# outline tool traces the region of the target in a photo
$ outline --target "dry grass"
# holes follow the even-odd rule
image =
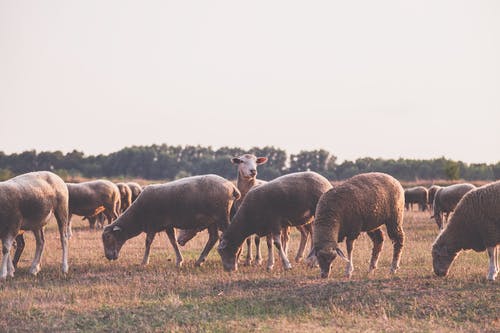
[[[60,272],[61,249],[54,222],[46,232],[46,250],[41,271],[37,277],[28,276],[28,268],[34,253],[34,238],[27,234],[27,246],[15,278],[0,282],[0,331],[124,331],[233,331],[237,332],[258,331],[302,331],[327,332],[336,331],[473,332],[499,331],[500,300],[497,283],[486,281],[487,265],[487,253],[465,252],[457,259],[448,278],[436,278],[431,271],[430,246],[437,233],[437,227],[429,219],[429,213],[411,212],[404,218],[407,240],[402,259],[402,268],[395,277],[388,273],[393,246],[386,240],[378,270],[371,276],[366,275],[371,244],[365,234],[355,244],[354,263],[356,268],[352,280],[343,278],[344,263],[339,260],[334,263],[332,275],[328,280],[319,279],[319,268],[311,269],[301,262],[290,271],[284,273],[278,261],[274,272],[268,274],[263,267],[241,267],[238,272],[232,274],[224,273],[216,250],[212,251],[205,266],[195,269],[194,262],[204,245],[205,235],[200,235],[182,248],[186,265],[180,269],[175,268],[175,258],[164,234],[158,235],[153,244],[150,266],[140,267],[144,245],[144,234],[126,243],[117,262],[109,262],[104,258],[99,232],[87,230],[85,224],[75,220],[74,235],[70,243],[70,273],[64,277]],[[293,231],[290,257],[293,258],[298,241],[298,233]]]

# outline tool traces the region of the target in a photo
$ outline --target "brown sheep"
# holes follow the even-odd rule
[[[380,226],[385,224],[388,234],[394,245],[393,258],[391,270],[394,274],[399,267],[399,263],[404,241],[403,221],[404,205],[404,191],[401,185],[395,178],[383,173],[368,173],[355,176],[334,187],[323,195],[318,202],[317,215],[313,227],[314,250],[321,270],[321,277],[325,278],[329,276],[331,265],[337,254],[348,261],[346,269],[346,276],[351,277],[354,268],[352,258],[353,244],[361,232],[367,232],[373,243],[372,255],[369,268],[370,272],[376,268],[379,255],[381,251],[384,237]],[[337,244],[346,238],[347,252],[347,259]]]
[[[427,209],[428,193],[427,189],[425,187],[421,186],[418,186],[410,188],[404,190],[405,202],[405,208],[410,211],[414,203],[418,204],[419,207],[421,211],[425,211]]]
[[[24,174],[0,183],[0,238],[2,242],[2,264],[0,272],[0,278],[5,279],[7,275],[14,276],[14,266],[11,258],[10,251],[15,238],[17,237],[24,247],[24,238],[21,242],[22,230],[31,230],[35,236],[36,242],[36,249],[34,259],[29,270],[30,274],[36,275],[40,270],[40,264],[44,247],[44,228],[53,215],[57,219],[62,248],[62,273],[68,273],[68,230],[68,189],[62,179],[53,173],[45,171]],[[15,257],[18,261],[22,248],[17,247]]]
[[[126,183],[120,182],[121,183],[116,183],[117,188],[118,187],[120,194],[120,198],[121,204],[120,209],[120,213],[122,213],[131,205],[132,201],[132,193],[131,189]]]
[[[434,218],[439,229],[443,229],[444,226],[442,217],[444,213],[445,223],[448,219],[448,216],[455,208],[459,201],[465,194],[471,190],[477,188],[473,185],[468,183],[462,183],[460,184],[456,184],[445,187],[439,188],[436,192],[434,199],[433,206],[433,216],[430,218]]]
[[[240,193],[231,182],[217,175],[204,175],[183,178],[166,184],[152,185],[145,187],[141,194],[133,204],[114,222],[105,228],[102,235],[103,244],[106,258],[110,260],[116,260],[123,244],[129,239],[143,232],[147,233],[146,242],[146,248],[143,260],[143,266],[148,263],[151,244],[156,234],[165,230],[176,253],[176,266],[181,267],[183,259],[177,246],[174,228],[185,229],[209,228],[209,240],[195,265],[199,267],[205,260],[207,255],[218,239],[217,229],[225,230],[229,223],[229,212],[234,201],[240,197]]]
[[[494,281],[499,271],[498,262],[498,244],[500,244],[500,180],[467,192],[458,203],[449,223],[439,235],[432,246],[433,268],[436,275],[441,276],[446,276],[452,263],[461,251],[471,249],[477,252],[487,250],[489,257],[489,270],[487,278]]]
[[[72,215],[85,216],[90,217],[96,215],[101,211],[104,213],[108,220],[108,224],[118,217],[120,211],[121,201],[120,191],[116,185],[110,181],[106,180],[96,180],[79,183],[67,183],[69,194],[69,222],[71,219]],[[69,231],[71,236],[71,223],[70,225]]]
[[[128,182],[126,183],[131,190],[132,194],[131,202],[134,202],[142,191],[142,186],[135,182]]]
[[[274,243],[278,250],[285,269],[290,269],[291,265],[286,255],[280,238],[282,227],[303,225],[311,222],[315,215],[317,202],[322,194],[332,187],[328,180],[315,172],[298,172],[279,177],[265,184],[252,188],[240,206],[227,229],[223,234],[218,249],[225,271],[237,270],[237,259],[241,245],[248,236],[255,234],[261,236],[272,235]],[[268,258],[267,269],[271,270],[274,265],[274,255],[270,252]]]
[[[433,209],[433,203],[435,195],[435,194],[439,188],[441,188],[442,187],[437,185],[433,185],[428,188],[428,207],[431,209]]]

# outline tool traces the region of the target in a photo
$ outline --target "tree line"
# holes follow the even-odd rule
[[[20,153],[6,154],[0,150],[0,180],[4,180],[23,173],[40,170],[51,170],[64,178],[81,176],[87,178],[142,178],[152,180],[172,180],[193,175],[213,173],[229,179],[236,179],[235,167],[230,162],[230,158],[246,153],[268,157],[268,162],[259,168],[259,178],[269,180],[288,173],[308,170],[317,172],[332,180],[343,180],[360,173],[376,171],[388,173],[400,180],[409,181],[441,179],[454,180],[459,179],[492,181],[500,178],[500,161],[495,164],[487,164],[483,163],[469,164],[444,158],[422,160],[414,159],[386,159],[365,157],[339,163],[336,156],[323,149],[304,151],[294,154],[288,155],[285,150],[271,146],[253,148],[247,151],[237,147],[222,147],[218,149],[201,146],[173,146],[165,144],[156,145],[127,147],[107,155],[102,154],[86,156],[83,152],[75,150],[65,154],[60,151],[39,151],[31,150]]]

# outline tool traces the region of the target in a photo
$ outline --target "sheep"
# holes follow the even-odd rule
[[[433,203],[435,195],[435,194],[439,188],[441,188],[442,187],[437,185],[433,185],[428,188],[428,207],[431,209],[433,209]]]
[[[421,211],[425,211],[427,209],[428,193],[427,189],[425,187],[421,186],[417,186],[415,187],[409,188],[404,190],[405,202],[405,207],[407,210],[411,210],[413,203],[417,203],[418,204]]]
[[[452,263],[461,251],[471,249],[477,252],[487,250],[489,257],[489,271],[487,276],[488,280],[494,281],[499,271],[498,260],[498,256],[500,240],[500,180],[472,190],[468,192],[462,197],[457,206],[446,227],[441,232],[436,239],[432,247],[433,268],[434,272],[437,276],[446,276]]]
[[[110,181],[106,180],[96,180],[79,183],[67,183],[69,194],[69,222],[71,220],[72,215],[85,216],[90,217],[96,215],[102,211],[108,220],[108,224],[118,217],[121,205],[121,196],[118,187]],[[71,237],[71,222],[69,225],[69,233]]]
[[[132,193],[131,202],[134,202],[139,195],[142,191],[142,188],[138,183],[134,182],[128,182],[126,183],[131,190]]]
[[[238,166],[237,181],[237,187],[241,194],[241,198],[235,201],[231,210],[231,217],[233,216],[249,190],[254,187],[265,183],[267,182],[256,178],[257,174],[257,166],[267,162],[267,157],[257,157],[252,154],[245,154],[231,159],[232,163]],[[181,230],[177,238],[177,240],[180,245],[184,245],[200,231],[195,229],[193,230]],[[262,258],[260,250],[260,238],[255,236],[256,254],[255,259],[257,264],[261,263]],[[250,236],[247,240],[247,256],[245,264],[250,265],[252,260],[251,241]]]
[[[131,205],[132,199],[132,193],[131,189],[126,183],[120,182],[121,183],[116,183],[117,188],[118,187],[120,194],[120,198],[121,204],[120,209],[120,213],[122,213]]]
[[[230,209],[234,201],[240,197],[240,192],[231,182],[219,176],[211,174],[199,176],[188,177],[165,184],[151,185],[145,187],[141,194],[133,204],[114,222],[105,228],[102,235],[105,255],[108,260],[116,260],[120,250],[125,241],[143,232],[147,233],[146,242],[146,247],[142,263],[144,265],[148,264],[151,244],[157,232],[165,230],[176,253],[176,266],[181,267],[183,260],[182,256],[177,246],[174,228],[185,229],[196,229],[200,227],[208,227],[209,233],[209,238],[205,247],[195,265],[200,266],[205,260],[207,255],[218,239],[217,229],[224,230],[228,227]]]
[[[67,231],[68,225],[68,190],[63,180],[56,174],[46,171],[28,173],[0,182],[0,238],[2,242],[2,262],[0,272],[0,279],[5,279],[8,275],[13,277],[15,269],[11,258],[10,251],[15,238],[21,239],[23,230],[31,230],[34,234],[36,241],[36,249],[33,261],[29,270],[29,274],[36,275],[40,270],[40,264],[44,247],[44,228],[53,216],[56,218],[58,226],[62,248],[62,273],[68,273],[68,235]],[[18,246],[14,257],[18,260],[22,250]],[[24,247],[24,239],[22,239],[22,247]]]
[[[448,219],[448,216],[455,208],[460,199],[469,191],[476,188],[474,185],[467,183],[463,183],[459,184],[456,184],[441,188],[436,191],[433,204],[433,216],[430,218],[434,218],[439,229],[443,229],[444,226],[442,216],[444,213],[445,223]]]
[[[241,245],[246,238],[254,233],[260,236],[271,235],[275,246],[278,250],[285,270],[292,269],[283,247],[280,238],[282,227],[303,225],[311,222],[315,215],[316,205],[321,195],[332,187],[331,183],[324,177],[314,172],[298,172],[279,177],[265,184],[252,188],[248,193],[232,220],[229,226],[222,236],[218,249],[225,271],[237,271],[237,258]],[[270,250],[266,269],[271,270],[274,265],[274,256]]]
[[[367,232],[373,243],[372,254],[369,269],[371,273],[377,266],[378,258],[382,248],[384,238],[381,228],[385,223],[388,234],[394,245],[391,270],[394,274],[399,267],[399,263],[405,237],[402,225],[404,210],[404,191],[400,183],[390,175],[375,172],[357,175],[334,187],[321,197],[316,208],[317,214],[313,227],[314,254],[316,255],[321,271],[321,277],[325,279],[329,276],[331,265],[337,254],[343,259],[348,261],[345,272],[346,277],[350,278],[354,269],[352,257],[353,244],[361,232]],[[337,245],[346,238],[347,252],[347,258]]]

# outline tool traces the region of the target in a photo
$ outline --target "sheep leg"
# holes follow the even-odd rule
[[[268,235],[267,234],[266,239],[268,250],[268,256],[267,267],[267,271],[271,271],[273,269],[274,265],[274,254],[273,239],[272,235]]]
[[[311,224],[307,224],[305,225],[296,227],[299,232],[301,233],[301,237],[299,247],[297,254],[294,261],[299,262],[303,257],[304,251],[308,240],[309,234],[309,229],[311,226]]]
[[[247,250],[247,254],[245,262],[245,264],[243,265],[247,266],[251,265],[252,260],[252,256],[251,239],[251,235],[249,238],[248,236],[246,240]]]
[[[498,251],[497,246],[492,246],[494,247],[488,247],[487,250],[489,258],[489,267],[488,280],[493,281],[494,281],[498,273],[498,261],[497,263]]]
[[[108,221],[108,225],[111,224],[114,218],[115,215],[116,217],[116,214],[113,210],[113,213],[111,213],[107,210],[105,210],[104,213],[106,217],[106,218]]]
[[[21,255],[23,251],[25,246],[25,243],[24,236],[21,234],[17,236],[15,240],[16,242],[16,248],[14,256],[13,263],[14,268],[16,268]]]
[[[387,223],[386,225],[388,234],[393,243],[393,259],[391,267],[391,272],[394,273],[399,269],[399,264],[404,242],[404,233],[401,225],[399,225],[395,222],[396,223]]]
[[[353,250],[354,239],[348,239],[346,240],[347,252],[347,257],[349,261],[348,262],[346,266],[345,275],[347,278],[351,278],[353,270],[354,270],[353,262],[352,258]]]
[[[284,226],[286,227],[282,227],[281,232],[281,241],[284,253],[285,253],[286,256],[288,253],[288,244],[290,231],[288,226]]]
[[[208,227],[209,238],[206,245],[201,254],[199,258],[195,263],[195,267],[198,267],[202,265],[205,261],[208,254],[215,244],[219,238],[218,235],[218,228],[217,224],[213,224]]]
[[[69,214],[68,217],[67,223],[67,227],[66,234],[68,239],[72,237],[71,220],[73,214]]]
[[[9,271],[11,268],[11,264],[10,251],[15,238],[10,235],[6,235],[2,240],[2,262],[0,272],[0,279],[5,279],[8,275],[12,277],[14,273],[13,271]]]
[[[40,270],[40,262],[43,254],[44,244],[45,242],[43,229],[38,229],[32,230],[36,240],[36,246],[35,255],[31,266],[29,270],[29,274],[36,275]]]
[[[60,207],[54,211],[54,215],[56,219],[58,226],[62,250],[62,269],[63,273],[67,273],[69,269],[68,262],[68,255],[69,223],[71,215],[68,215],[67,211],[64,207]]]
[[[377,229],[375,230],[370,232],[366,232],[371,239],[373,243],[372,254],[370,263],[369,270],[370,273],[377,268],[377,264],[381,250],[382,250],[384,240],[384,236],[382,231],[381,229]]]
[[[260,265],[262,262],[262,256],[260,248],[260,237],[256,235],[254,237],[254,241],[256,249],[256,253],[255,260],[256,265]]]
[[[155,237],[156,233],[157,232],[148,232],[146,236],[145,245],[145,251],[143,259],[141,264],[144,266],[148,265],[149,263],[149,257],[150,253],[151,245]]]
[[[165,232],[166,232],[170,242],[174,249],[176,256],[176,267],[181,267],[183,262],[183,258],[176,241],[175,232],[174,227],[170,226],[166,228]]]
[[[273,236],[274,244],[279,252],[284,268],[287,270],[291,269],[292,267],[287,257],[283,246],[281,242],[281,233],[277,234],[273,234]]]

